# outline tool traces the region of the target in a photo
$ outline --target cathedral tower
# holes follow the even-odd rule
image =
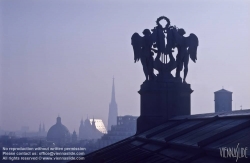
[[[115,91],[114,78],[113,78],[112,93],[111,97],[111,101],[109,105],[109,109],[108,122],[108,130],[111,130],[111,126],[113,125],[117,125],[117,121],[118,111],[117,104],[115,98]]]
[[[83,138],[85,133],[84,132],[84,125],[83,118],[82,118],[80,123],[79,132],[79,138],[82,139]]]
[[[42,132],[45,133],[45,126],[43,122],[43,125]]]

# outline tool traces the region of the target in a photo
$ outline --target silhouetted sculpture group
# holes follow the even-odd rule
[[[146,29],[142,32],[144,36],[142,37],[137,33],[133,34],[131,39],[134,52],[134,62],[141,60],[142,65],[146,80],[159,81],[182,81],[180,74],[184,66],[183,83],[186,83],[186,78],[188,71],[188,67],[189,57],[195,62],[197,58],[198,37],[192,33],[187,37],[184,36],[186,32],[183,28],[178,28],[175,26],[170,26],[170,20],[164,16],[160,16],[156,22],[157,26],[152,30]],[[167,23],[165,27],[164,27],[159,23],[164,19]],[[176,48],[178,52],[175,60],[173,53]],[[175,77],[172,76],[171,71],[176,69],[176,73]],[[156,76],[154,73],[154,69],[159,72]],[[167,61],[167,56],[169,56],[169,61]],[[166,37],[167,44],[164,42]],[[155,53],[157,55],[154,57]]]

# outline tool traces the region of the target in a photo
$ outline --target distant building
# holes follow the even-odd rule
[[[98,140],[97,145],[97,149],[101,148],[106,146],[117,142],[133,135],[136,133],[136,126],[137,118],[139,117],[127,115],[125,116],[118,116],[117,119],[117,125],[114,125],[112,126],[110,131],[108,131],[108,134],[103,135],[103,137],[102,138]]]
[[[3,135],[4,134],[4,130],[1,129],[1,126],[0,129],[0,135]]]
[[[43,125],[42,132],[47,132],[45,130],[45,126],[43,122]]]
[[[39,125],[39,133],[43,132],[42,131],[41,122]]]
[[[21,129],[22,132],[29,132],[29,127],[27,126],[22,126]]]
[[[106,134],[106,129],[101,119],[89,119],[88,116],[84,123],[82,119],[80,124],[79,131],[79,140],[90,139],[97,139],[101,138],[101,137],[105,132]]]
[[[113,78],[112,93],[111,97],[111,101],[109,105],[109,109],[108,122],[108,130],[111,130],[111,126],[114,125],[118,124],[117,123],[118,110],[117,105],[115,98],[115,91],[114,78]]]
[[[46,137],[47,133],[45,130],[45,127],[44,122],[42,127],[41,122],[39,126],[38,136]]]
[[[62,145],[70,142],[70,138],[71,139],[69,130],[63,125],[61,121],[61,117],[57,117],[57,121],[56,124],[51,127],[48,131],[47,136],[47,140],[53,142],[57,144],[55,145]]]
[[[84,125],[83,118],[80,123],[79,132],[79,139],[82,139],[84,136]]]
[[[16,137],[16,133],[14,132],[9,132],[8,136],[11,137]]]
[[[72,135],[72,143],[76,143],[77,141],[77,135],[75,131],[74,131]]]
[[[97,131],[98,129],[101,133],[106,134],[107,134],[107,131],[105,126],[102,120],[103,119],[90,119],[90,122],[92,125],[93,121],[94,120]]]
[[[0,136],[0,149],[2,149],[2,147],[42,147],[44,144],[46,147],[46,142],[45,138],[31,137],[33,138],[24,137],[26,138],[22,137],[18,137],[14,136],[10,133],[11,134],[5,135]]]
[[[136,116],[126,115],[124,116],[118,116],[117,119],[117,126],[123,126],[130,131],[132,131],[134,135],[134,131],[136,130],[136,121],[138,117]]]
[[[221,90],[214,92],[215,109],[216,114],[218,112],[223,112],[232,111],[232,92],[228,91],[224,89],[221,89]]]

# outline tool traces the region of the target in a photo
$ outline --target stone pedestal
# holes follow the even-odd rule
[[[163,123],[169,119],[175,116],[180,115],[190,115],[191,109],[191,93],[194,91],[190,89],[190,84],[184,84],[180,82],[164,82],[150,81],[146,81],[141,85],[141,89],[137,92],[141,95],[141,105],[140,116],[137,120],[137,133],[139,133],[149,129],[153,127]]]

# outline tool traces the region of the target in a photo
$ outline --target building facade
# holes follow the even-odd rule
[[[97,149],[102,148],[109,145],[117,142],[133,135],[136,133],[136,126],[137,118],[139,117],[128,115],[124,116],[118,116],[117,119],[117,125],[115,125],[111,126],[111,130],[109,130],[107,134],[103,135],[103,137],[97,141],[96,146]]]
[[[83,123],[83,120],[81,120],[79,130],[79,140],[94,139],[98,139],[102,137],[102,135],[106,133],[106,129],[101,119],[89,119],[87,116],[87,118]]]

